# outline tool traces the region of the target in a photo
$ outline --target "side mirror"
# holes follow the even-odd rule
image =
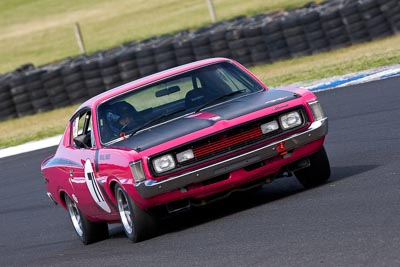
[[[88,134],[83,134],[78,136],[73,139],[75,144],[78,148],[90,148],[88,144],[90,143],[90,135]]]

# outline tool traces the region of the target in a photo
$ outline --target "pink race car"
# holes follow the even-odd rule
[[[233,191],[253,188],[294,173],[302,185],[308,188],[322,184],[330,177],[330,165],[323,145],[328,129],[327,120],[315,95],[304,89],[269,89],[247,69],[233,60],[222,58],[213,58],[192,63],[155,74],[129,83],[91,98],[80,106],[70,119],[55,155],[46,158],[41,166],[49,197],[68,211],[75,231],[82,242],[87,244],[108,238],[108,223],[121,223],[128,238],[134,242],[149,238],[157,233],[157,214],[153,211],[163,209],[169,213],[196,206],[227,196]]]

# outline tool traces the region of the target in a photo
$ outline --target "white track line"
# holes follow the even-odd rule
[[[0,158],[4,158],[6,157],[15,155],[45,148],[58,145],[61,139],[61,135],[60,135],[45,139],[38,141],[32,141],[27,143],[12,147],[5,148],[0,150]]]

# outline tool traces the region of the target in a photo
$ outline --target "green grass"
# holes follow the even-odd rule
[[[278,86],[303,81],[307,81],[335,76],[369,69],[377,67],[400,63],[400,48],[398,45],[400,42],[400,36],[398,35],[392,37],[358,45],[320,54],[288,60],[269,65],[258,66],[250,69],[269,86]]]
[[[40,140],[46,137],[49,137],[61,134],[64,130],[71,115],[76,110],[77,106],[72,106],[44,113],[27,116],[21,118],[9,120],[0,123],[0,148],[13,146],[25,143],[29,141]]]
[[[140,41],[147,38],[164,34],[173,33],[186,29],[194,29],[211,23],[206,0],[187,0],[183,1],[175,0],[153,1],[133,0],[87,0],[83,1],[75,0],[64,1],[44,0],[1,0],[0,5],[0,73],[5,73],[13,70],[25,63],[32,63],[37,66],[59,61],[66,58],[77,56],[80,52],[74,34],[74,23],[79,21],[87,51],[91,53],[113,47],[134,40]],[[272,1],[258,0],[213,0],[218,20],[224,20],[241,15],[252,15],[259,13],[303,6],[309,0],[276,0]]]

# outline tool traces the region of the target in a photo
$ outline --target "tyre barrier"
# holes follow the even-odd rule
[[[12,100],[12,96],[10,90],[9,84],[7,82],[5,77],[0,77],[0,118],[5,119],[10,119],[16,117],[16,111],[15,106]]]
[[[194,31],[184,30],[175,34],[154,37],[138,42],[133,41],[111,49],[68,59],[58,63],[37,67],[30,64],[25,64],[14,71],[0,76],[0,121],[42,112],[82,102],[91,97],[135,79],[173,67],[209,57],[231,57],[246,66],[253,66],[306,55],[319,53],[381,38],[400,33],[400,0],[327,0],[320,3],[311,2],[300,8],[257,15],[250,17],[241,16],[203,27]]]

